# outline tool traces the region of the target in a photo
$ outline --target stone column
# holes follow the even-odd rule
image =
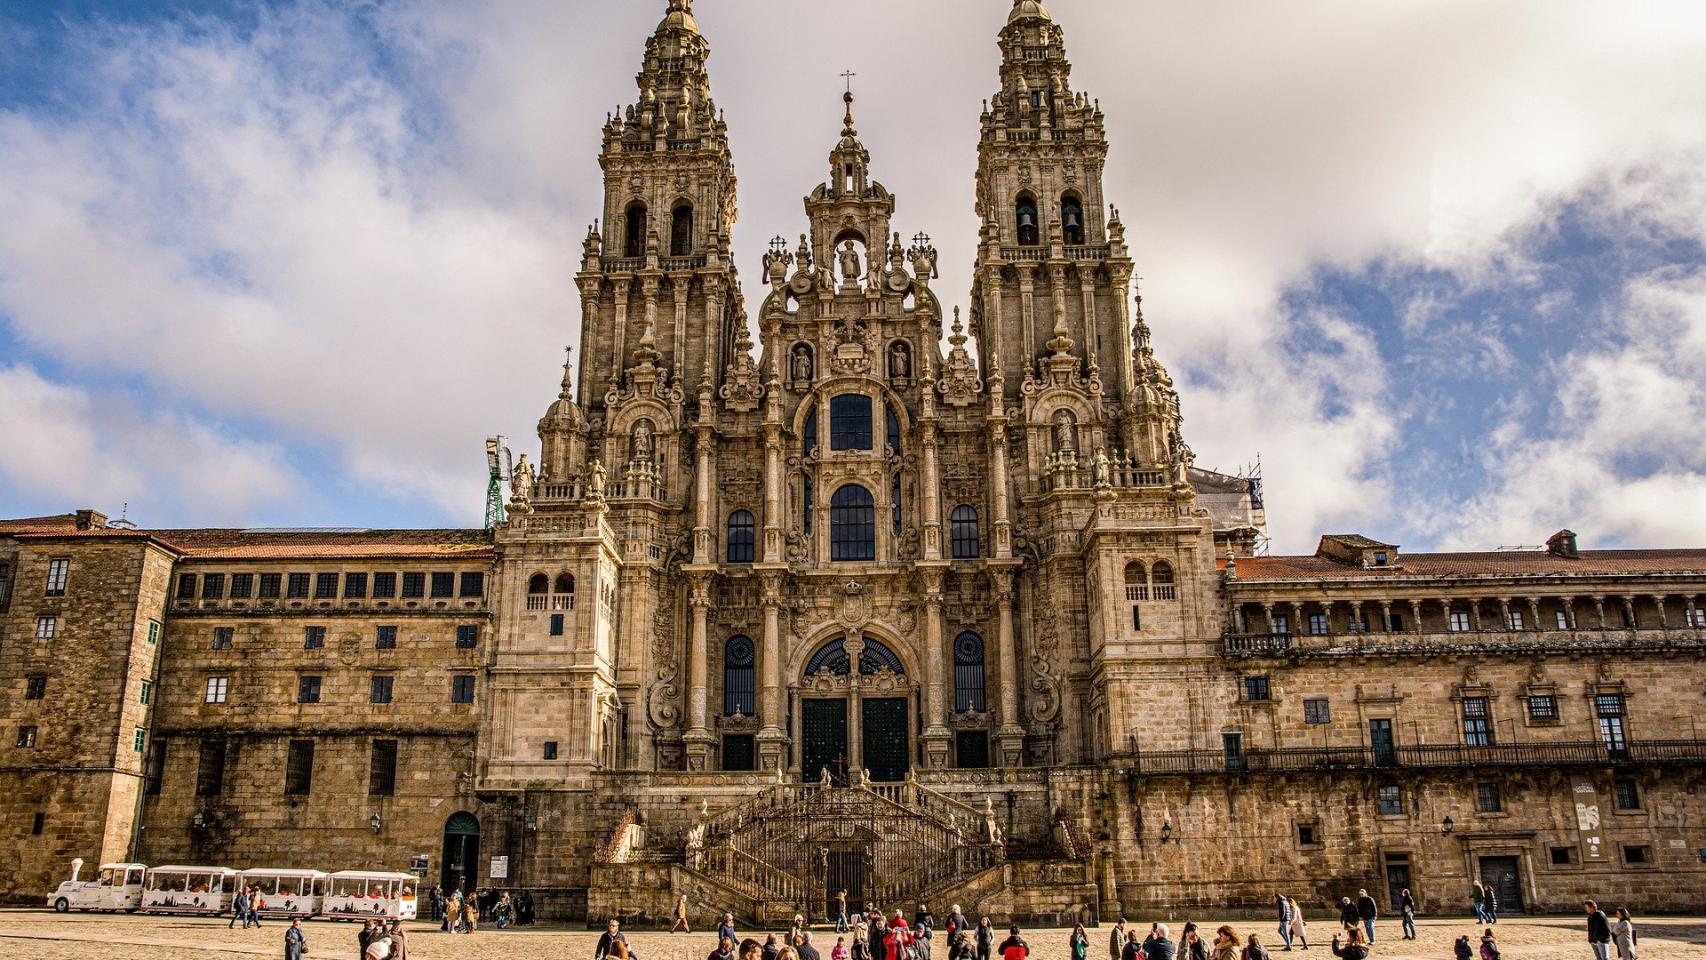
[[[1626,628],[1632,630],[1636,629],[1637,622],[1635,612],[1634,597],[1626,595],[1620,598],[1622,603],[1625,616],[1624,623],[1630,625]]]
[[[1391,601],[1383,600],[1379,602],[1380,614],[1381,632],[1389,634],[1392,632],[1391,621],[1391,609],[1392,605]]]
[[[707,719],[708,682],[707,628],[708,612],[711,601],[709,574],[700,574],[692,577],[689,587],[690,591],[691,623],[688,653],[688,667],[689,729],[684,737],[685,748],[689,770],[706,770],[708,766],[711,745],[714,739],[710,731]]]
[[[1605,597],[1602,595],[1596,595],[1591,598],[1595,608],[1597,623],[1597,628],[1602,631],[1607,629],[1605,617]]]
[[[942,576],[940,570],[926,570],[921,572],[925,596],[925,635],[927,680],[924,701],[924,724],[925,762],[928,769],[947,768],[952,735],[945,722],[947,711],[945,700],[946,653],[942,626]]]
[[[1574,630],[1578,628],[1576,617],[1573,608],[1574,597],[1564,597],[1562,600],[1562,606],[1565,616],[1566,629]]]
[[[783,477],[783,455],[779,423],[767,422],[763,428],[765,456],[763,548],[761,556],[764,563],[780,563],[782,559],[782,537],[781,533]]]
[[[765,573],[762,580],[763,634],[760,662],[762,681],[759,709],[763,723],[757,737],[760,769],[766,771],[780,770],[788,736],[782,725],[783,713],[781,699],[780,611],[782,580],[780,573]]]
[[[1510,598],[1502,597],[1497,600],[1500,611],[1500,630],[1509,632],[1512,628],[1511,626],[1510,609]]]
[[[1024,731],[1019,721],[1019,673],[1014,625],[1014,594],[1013,573],[1003,569],[991,570],[997,602],[998,617],[998,655],[1000,667],[999,709],[997,737],[1001,765],[1014,767],[1022,765]]]
[[[1698,628],[1696,599],[1692,596],[1686,597],[1685,618],[1685,626],[1691,628]]]
[[[1651,598],[1655,601],[1660,630],[1668,630],[1668,623],[1665,610],[1664,596],[1659,595],[1655,595]]]
[[[1470,621],[1471,627],[1474,632],[1482,632],[1483,628],[1481,617],[1481,600],[1477,598],[1469,601],[1470,607]]]
[[[846,704],[848,713],[847,721],[848,739],[847,750],[849,783],[857,783],[864,768],[862,728],[862,703],[861,676],[858,665],[864,646],[861,630],[855,628],[848,631],[844,643],[851,666]]]
[[[707,564],[712,562],[711,549],[712,537],[710,511],[711,506],[712,438],[713,427],[704,419],[702,413],[701,422],[696,426],[695,509],[695,525],[693,533],[693,562],[697,564]]]
[[[942,555],[941,517],[935,424],[931,419],[920,423],[921,466],[922,518],[923,541],[922,558],[927,561],[940,559]],[[930,389],[927,384],[924,389],[927,396]]]
[[[1302,636],[1306,635],[1305,625],[1303,619],[1303,604],[1298,601],[1293,601],[1289,604],[1291,611],[1291,621],[1288,633],[1294,636]]]
[[[1263,611],[1264,621],[1264,632],[1270,634],[1274,633],[1273,602],[1263,602],[1261,605]]]
[[[1537,632],[1543,629],[1541,621],[1540,599],[1531,596],[1527,601],[1529,606],[1531,621],[1529,630]]]
[[[1409,601],[1413,620],[1413,632],[1419,634],[1423,632],[1422,600],[1413,599]]]
[[[1009,515],[1007,446],[1006,437],[1006,419],[1003,415],[991,417],[990,425],[992,502],[994,513],[993,525],[995,538],[994,556],[999,559],[1011,558],[1011,523]],[[992,409],[999,409],[1001,399],[996,395],[992,400]]]

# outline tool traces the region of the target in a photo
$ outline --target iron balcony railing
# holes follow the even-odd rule
[[[1532,742],[1475,746],[1455,744],[1426,744],[1386,747],[1308,747],[1241,750],[1185,750],[1129,752],[1115,756],[1116,765],[1148,774],[1272,773],[1380,769],[1424,770],[1540,766],[1582,766],[1706,764],[1706,740],[1632,740],[1615,749],[1599,741]]]

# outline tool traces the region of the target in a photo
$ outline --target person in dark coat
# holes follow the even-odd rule
[[[1341,926],[1347,931],[1357,928],[1360,924],[1360,919],[1355,905],[1349,897],[1342,897],[1340,904],[1340,918]]]
[[[717,932],[719,940],[724,939],[728,940],[731,951],[739,941],[732,914],[725,913]]]
[[[301,927],[299,918],[293,918],[290,925],[286,930],[284,938],[284,960],[304,960],[308,949],[304,934]]]
[[[879,911],[872,914],[868,935],[869,955],[875,960],[883,960],[886,956],[886,943],[888,932],[885,920]]]
[[[367,948],[376,937],[375,922],[371,919],[364,921],[362,929],[358,933],[358,958],[365,960]]]
[[[1170,930],[1165,923],[1155,923],[1152,928],[1151,934],[1142,945],[1143,954],[1146,960],[1174,960],[1177,948],[1176,944],[1169,939]]]
[[[607,922],[607,929],[601,936],[596,947],[594,960],[604,960],[608,957],[614,957],[625,951],[630,956],[633,956],[624,933],[620,931],[619,922],[613,918]],[[621,943],[621,950],[616,946]]]
[[[977,953],[977,960],[990,960],[994,944],[994,930],[989,917],[983,916],[980,921],[975,933],[975,938]]]
[[[1334,937],[1331,946],[1332,953],[1343,960],[1366,960],[1369,955],[1369,948],[1363,941],[1362,931],[1354,926],[1348,930],[1348,939],[1342,948],[1339,935]]]
[[[1415,923],[1416,903],[1408,888],[1404,888],[1401,893],[1399,909],[1402,917],[1403,939],[1412,940],[1417,939]]]
[[[1371,945],[1375,943],[1375,922],[1379,912],[1376,902],[1366,889],[1361,889],[1356,904],[1357,917],[1366,933],[1367,942]]]
[[[821,960],[819,951],[812,944],[812,935],[810,930],[803,929],[800,934],[801,941],[795,950],[801,960]]]
[[[736,960],[735,945],[733,940],[726,936],[719,936],[718,947],[708,955],[707,960]]]
[[[761,953],[761,960],[775,960],[780,952],[781,946],[779,939],[774,932],[767,934],[766,939],[762,946]]]
[[[1587,938],[1596,960],[1608,960],[1609,946],[1611,939],[1611,929],[1608,916],[1600,910],[1595,900],[1587,900],[1584,904],[1587,916]]]

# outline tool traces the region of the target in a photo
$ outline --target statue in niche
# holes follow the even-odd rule
[[[511,483],[512,487],[512,500],[517,503],[526,503],[530,501],[535,482],[535,476],[532,465],[528,462],[527,454],[523,453],[512,469]]]
[[[1056,452],[1062,454],[1075,453],[1074,436],[1074,421],[1070,412],[1063,410],[1056,414],[1054,425]]]
[[[794,381],[803,382],[809,382],[813,377],[813,361],[811,348],[805,344],[797,344],[793,351],[791,365],[791,376]]]
[[[653,449],[652,428],[648,420],[640,420],[635,426],[631,437],[630,452],[631,460],[652,461]]]
[[[896,341],[891,345],[889,359],[889,374],[892,379],[905,379],[911,377],[909,347],[903,341]]]
[[[862,274],[860,257],[852,240],[847,240],[839,254],[840,269],[842,278],[845,282],[856,283],[861,279]]]

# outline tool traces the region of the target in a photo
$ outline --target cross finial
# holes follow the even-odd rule
[[[851,80],[858,75],[849,69],[842,74],[842,75],[846,82],[846,92],[851,94]]]

